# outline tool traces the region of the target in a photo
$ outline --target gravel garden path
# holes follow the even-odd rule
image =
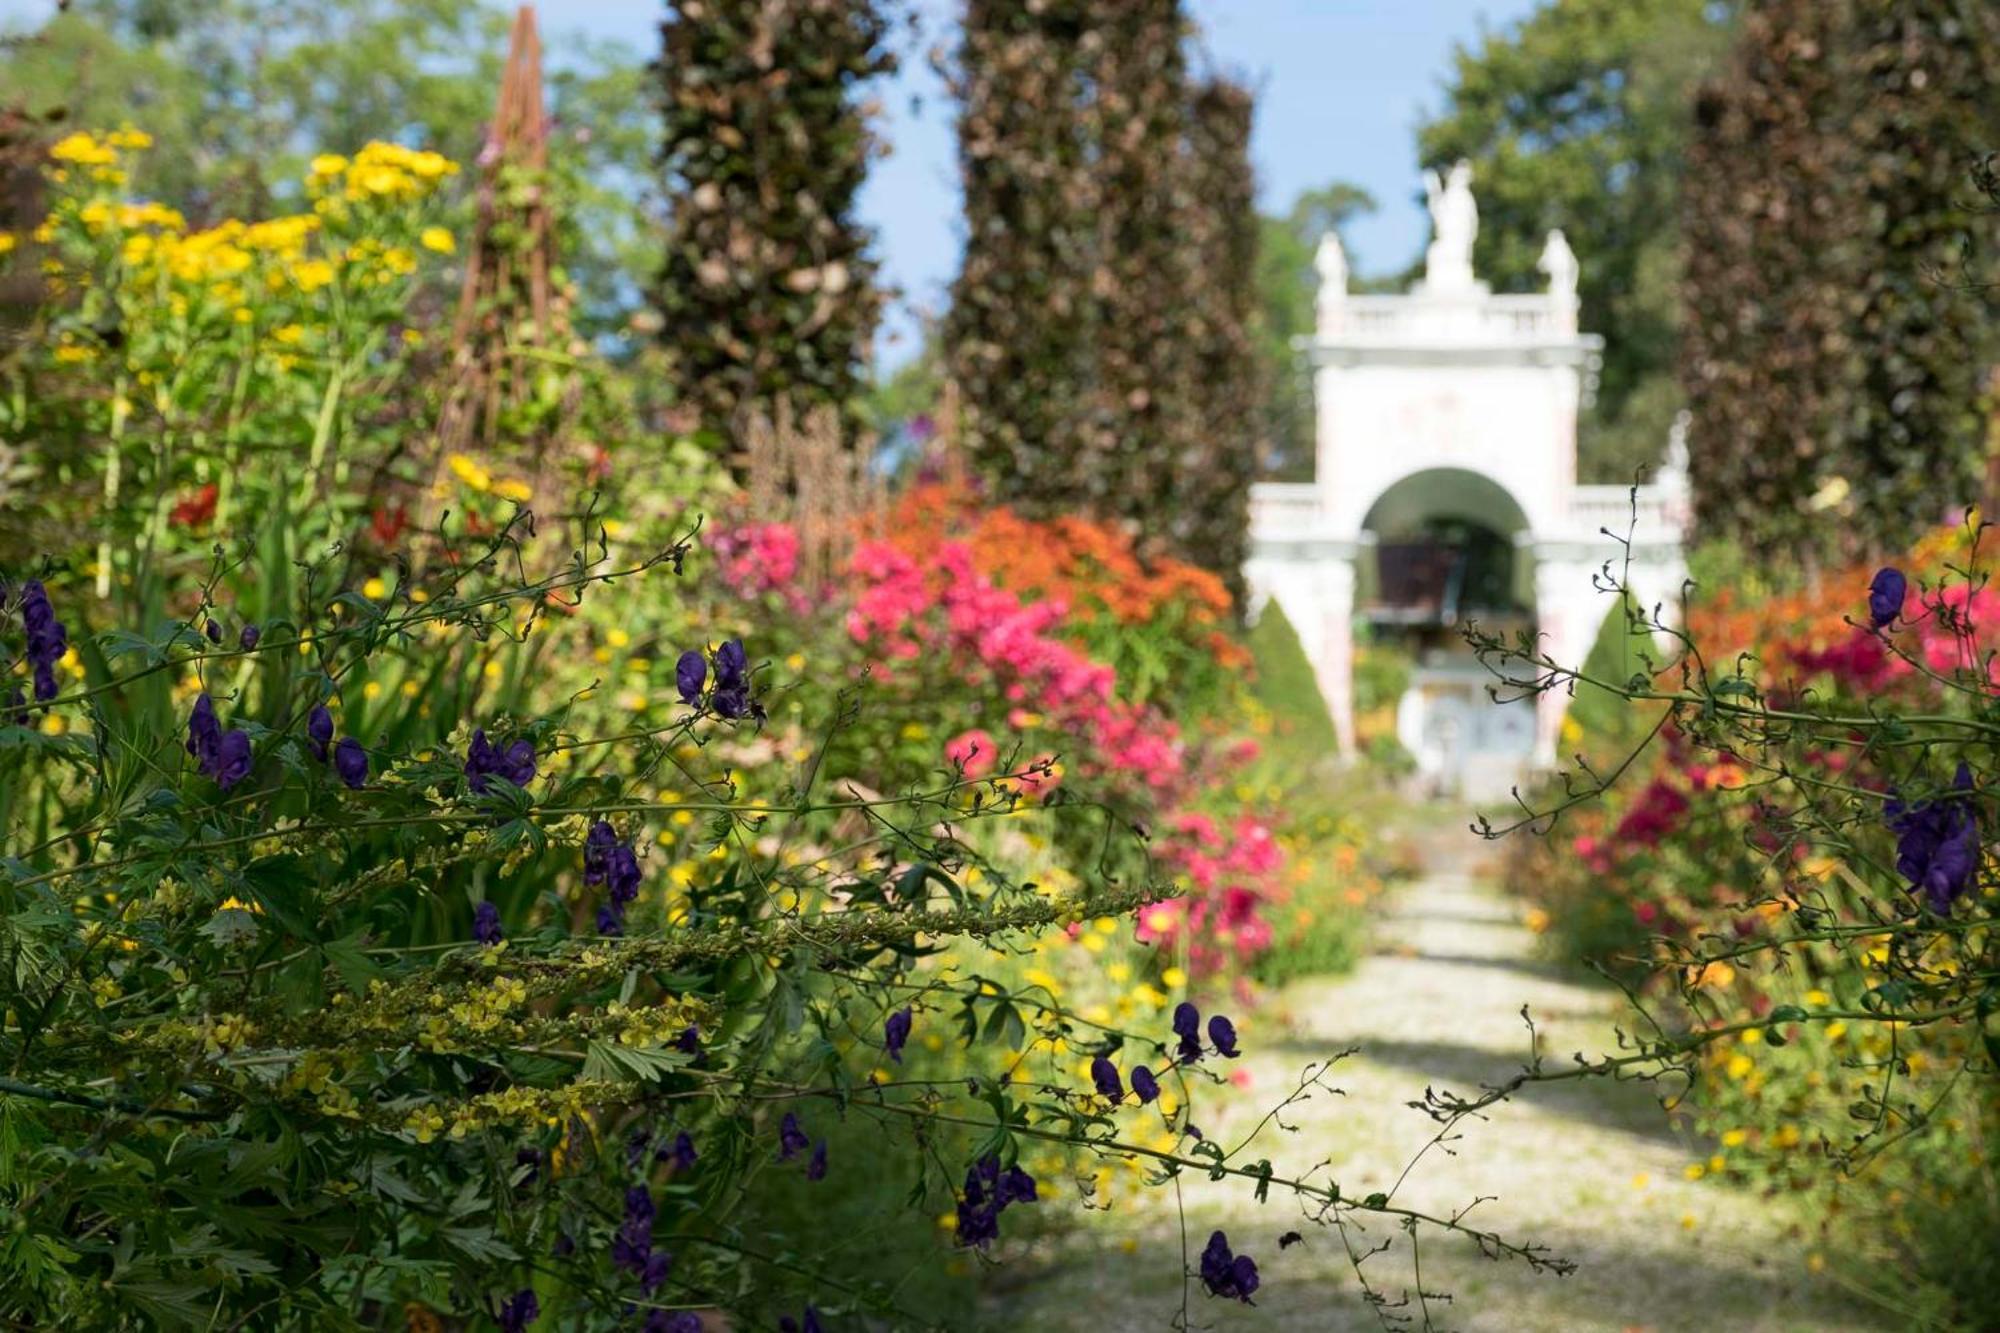
[[[1810,1242],[1784,1204],[1683,1174],[1712,1150],[1677,1135],[1647,1088],[1593,1079],[1539,1086],[1461,1126],[1458,1141],[1428,1152],[1396,1193],[1397,1203],[1446,1214],[1487,1196],[1471,1216],[1511,1240],[1536,1242],[1579,1265],[1567,1278],[1481,1257],[1467,1240],[1428,1232],[1420,1242],[1426,1301],[1415,1298],[1409,1239],[1394,1225],[1376,1224],[1355,1245],[1394,1243],[1363,1270],[1389,1304],[1378,1316],[1365,1301],[1337,1232],[1299,1223],[1296,1206],[1275,1190],[1261,1207],[1243,1181],[1189,1183],[1183,1193],[1190,1254],[1219,1226],[1260,1264],[1264,1281],[1254,1309],[1190,1294],[1190,1325],[1228,1330],[1425,1328],[1505,1330],[1626,1330],[1632,1333],[1877,1329],[1895,1325],[1811,1268]],[[1412,1102],[1431,1084],[1467,1093],[1518,1070],[1529,1049],[1521,1008],[1532,1010],[1547,1068],[1612,1049],[1621,995],[1539,960],[1518,908],[1489,881],[1476,840],[1462,831],[1426,834],[1428,873],[1389,899],[1372,954],[1349,976],[1299,980],[1258,1011],[1237,1016],[1244,1056],[1236,1065],[1240,1087],[1202,1092],[1195,1123],[1232,1146],[1297,1082],[1301,1068],[1354,1047],[1326,1079],[1343,1094],[1318,1093],[1264,1132],[1245,1162],[1268,1156],[1283,1168],[1324,1161],[1349,1198],[1389,1189],[1437,1128]],[[1085,1219],[1062,1239],[1033,1246],[992,1271],[989,1327],[1098,1333],[1168,1327],[1181,1313],[1182,1244],[1172,1189],[1147,1189]],[[1297,1229],[1305,1241],[1281,1252],[1279,1235]]]

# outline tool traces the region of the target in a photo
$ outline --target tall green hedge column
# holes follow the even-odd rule
[[[1099,313],[1091,288],[1098,192],[1084,120],[1085,70],[1099,39],[1085,21],[1083,0],[969,0],[953,82],[960,104],[959,147],[965,198],[967,245],[944,328],[950,372],[962,393],[964,436],[976,461],[1005,498],[1032,512],[1072,505],[1088,469],[1082,449],[1083,394],[1089,381]]]
[[[830,403],[845,409],[855,402],[881,305],[867,231],[856,223],[853,206],[875,144],[857,94],[860,85],[894,68],[885,21],[875,0],[677,0],[662,25],[661,79],[665,128],[663,163],[672,210],[659,295],[663,334],[685,402],[720,443],[735,445],[749,418],[785,398],[799,411]]]
[[[1986,225],[1973,206],[1972,167],[2000,138],[2000,104],[1989,92],[2000,63],[2000,8],[1943,0],[1759,0],[1745,9],[1732,66],[1699,99],[1684,198],[1686,340],[1682,373],[1695,419],[1690,441],[1700,525],[1767,553],[1811,551],[1838,558],[1904,542],[1943,513],[1974,498],[1983,451],[1978,376],[1994,351],[1994,330],[1964,262],[1964,242]]]
[[[1258,304],[1257,263],[1260,235],[1249,150],[1255,100],[1246,88],[1217,78],[1201,85],[1193,99],[1188,162],[1190,229],[1197,250],[1201,280],[1191,293],[1201,320],[1194,348],[1194,436],[1171,471],[1175,492],[1163,499],[1169,519],[1166,532],[1181,556],[1221,573],[1241,606],[1243,600],[1242,571],[1248,551],[1248,499],[1261,445],[1258,424],[1263,395],[1258,354],[1251,334]]]

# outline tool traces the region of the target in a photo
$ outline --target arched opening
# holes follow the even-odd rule
[[[1507,789],[1533,753],[1535,733],[1533,704],[1525,702],[1495,705],[1486,691],[1490,678],[1463,641],[1462,627],[1471,621],[1502,635],[1534,628],[1534,561],[1525,512],[1505,488],[1477,472],[1441,467],[1413,473],[1390,486],[1368,509],[1356,572],[1355,718],[1357,742],[1379,755],[1409,763],[1424,786],[1441,794],[1478,794]]]

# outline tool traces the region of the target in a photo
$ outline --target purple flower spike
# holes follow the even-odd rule
[[[1208,1032],[1211,1043],[1219,1054],[1232,1059],[1237,1058],[1240,1053],[1236,1046],[1237,1036],[1232,1021],[1221,1015],[1216,1015],[1209,1020]]]
[[[496,905],[488,901],[481,901],[475,908],[473,927],[473,936],[480,944],[489,946],[499,944],[504,937],[500,913]]]
[[[676,684],[681,701],[691,706],[698,705],[706,681],[707,665],[703,654],[697,650],[689,650],[679,656],[676,668]]]
[[[538,1299],[533,1289],[522,1289],[501,1304],[496,1316],[499,1328],[505,1333],[523,1333],[538,1317],[540,1312]]]
[[[827,1173],[828,1165],[827,1154],[828,1150],[827,1141],[823,1138],[816,1141],[805,1174],[807,1181],[816,1182],[823,1180]]]
[[[224,792],[249,775],[253,761],[251,742],[247,733],[239,729],[232,729],[222,734],[217,747],[213,778]]]
[[[1871,582],[1868,599],[1869,614],[1873,625],[1877,630],[1889,626],[1901,615],[1907,593],[1907,578],[1901,571],[1891,567],[1884,567],[1875,574]]]
[[[885,1050],[891,1059],[898,1063],[902,1062],[904,1048],[911,1033],[913,1018],[912,1010],[906,1007],[888,1016],[884,1024]]]
[[[351,789],[360,789],[366,782],[369,770],[369,759],[364,748],[354,737],[345,737],[338,742],[333,753],[333,761],[335,769],[342,782]]]
[[[1183,1001],[1175,1009],[1172,1020],[1173,1030],[1179,1038],[1178,1049],[1179,1059],[1185,1062],[1192,1062],[1200,1058],[1202,1051],[1200,1040],[1200,1015],[1198,1009],[1191,1002]]]
[[[1204,1285],[1212,1296],[1239,1300],[1246,1304],[1254,1304],[1251,1297],[1261,1284],[1256,1265],[1247,1255],[1233,1255],[1224,1231],[1217,1230],[1212,1235],[1201,1257],[1200,1276]]]
[[[801,1128],[795,1113],[788,1112],[782,1119],[780,1131],[780,1146],[779,1161],[788,1160],[799,1153],[810,1149],[810,1141]]]
[[[334,731],[334,723],[330,710],[322,703],[314,707],[309,714],[307,724],[308,743],[318,761],[326,762]]]
[[[191,711],[185,748],[196,760],[199,770],[205,774],[214,772],[221,740],[221,732],[212,700],[205,692],[197,697]]]
[[[36,701],[47,701],[59,692],[54,672],[55,665],[68,653],[67,627],[56,617],[41,580],[27,580],[23,585],[19,604],[26,633],[26,654],[33,671],[33,690]]]

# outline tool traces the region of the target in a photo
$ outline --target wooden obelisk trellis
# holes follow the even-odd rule
[[[541,47],[532,5],[517,9],[493,120],[477,163],[476,219],[466,248],[464,276],[452,334],[449,385],[438,423],[437,467],[455,452],[492,456],[506,449],[512,462],[534,475],[538,495],[550,431],[544,427],[523,440],[502,440],[501,424],[532,395],[545,362],[534,353],[568,341],[567,320],[551,289],[555,241],[547,181],[547,121],[543,100]]]

